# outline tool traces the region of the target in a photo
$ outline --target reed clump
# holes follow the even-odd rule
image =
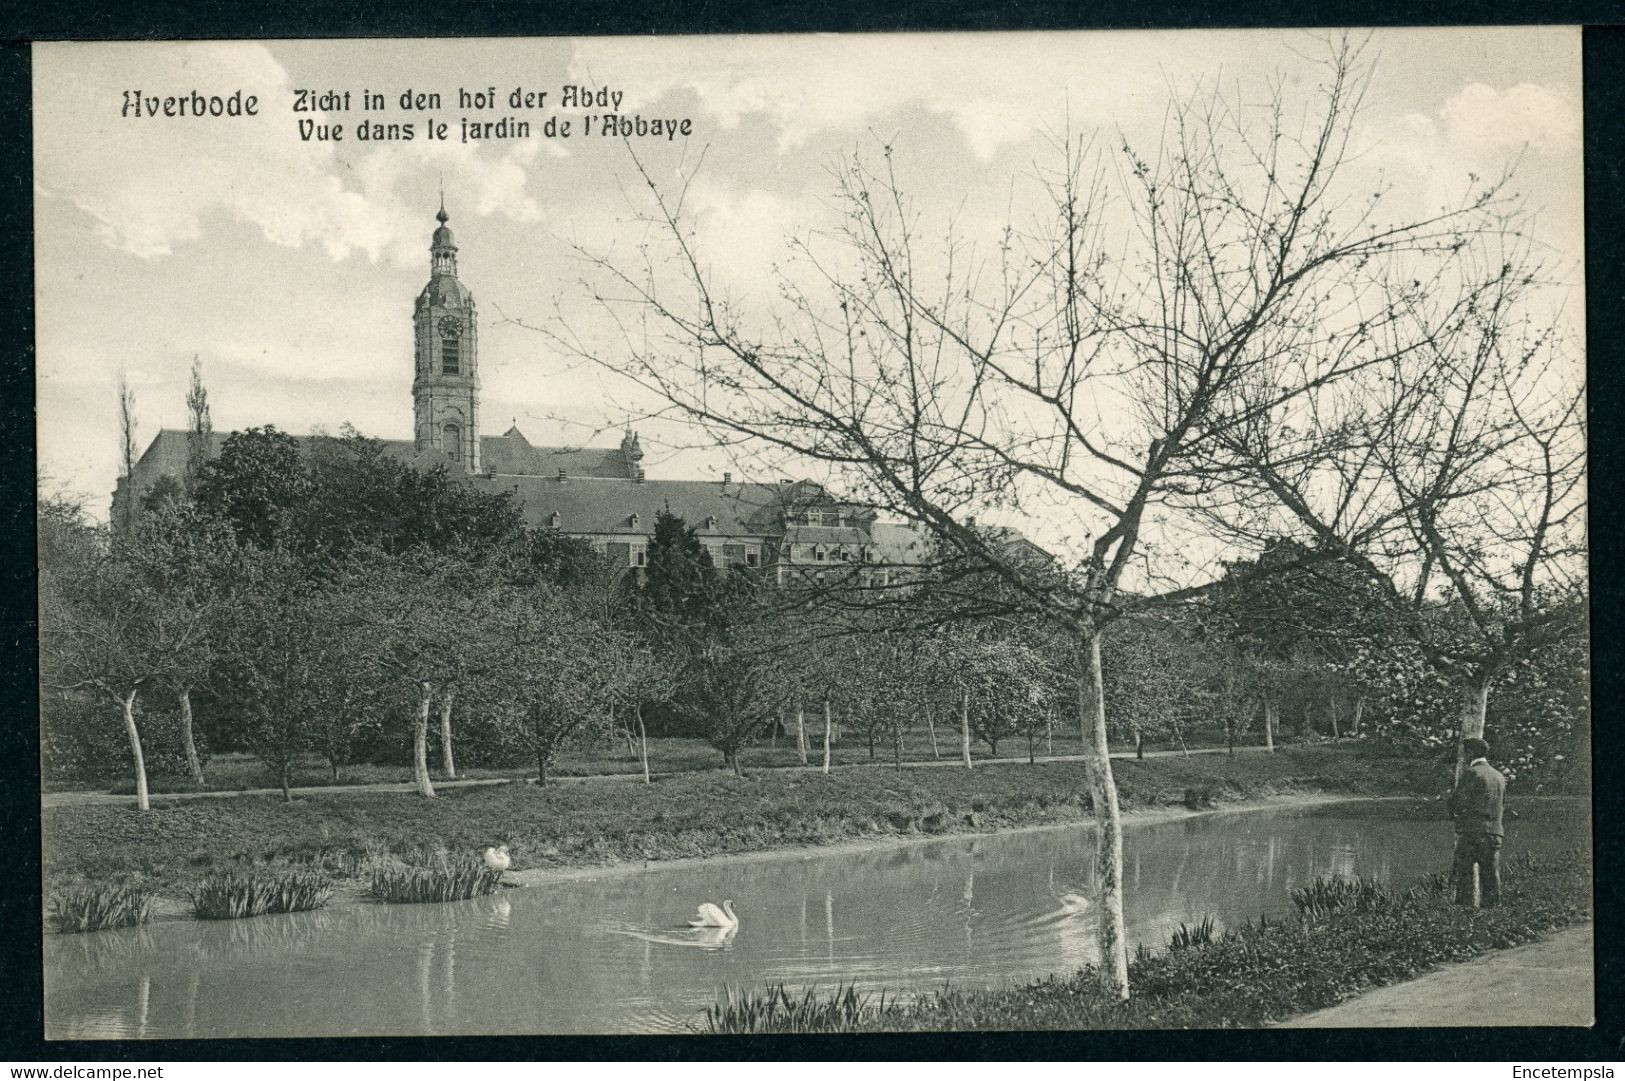
[[[377,900],[387,903],[428,903],[464,900],[492,894],[500,887],[503,872],[487,867],[481,858],[463,856],[451,857],[442,853],[421,862],[410,863],[393,861],[376,865],[371,871],[367,892]]]
[[[237,919],[269,914],[305,911],[323,907],[331,897],[333,885],[325,876],[312,871],[290,871],[281,873],[227,872],[211,875],[189,893],[194,915],[200,919]]]
[[[706,1010],[707,1027],[711,1033],[804,1032],[828,1032],[848,1030],[867,1018],[884,1014],[895,1003],[888,1003],[883,991],[873,996],[859,992],[855,982],[838,986],[827,996],[810,986],[797,995],[789,992],[783,984],[771,985],[759,992],[727,987],[718,1002]]]
[[[136,883],[79,885],[53,890],[49,900],[48,922],[55,931],[63,933],[79,933],[131,926],[147,922],[151,915],[153,894]]]

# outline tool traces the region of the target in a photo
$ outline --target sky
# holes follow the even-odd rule
[[[1032,178],[1061,130],[1154,149],[1171,99],[1207,85],[1256,101],[1277,78],[1288,92],[1312,91],[1325,31],[1116,31],[1108,32],[577,39],[35,44],[34,99],[38,447],[42,490],[77,493],[102,516],[118,470],[117,385],[122,374],[135,392],[140,448],[162,427],[186,426],[185,389],[194,357],[201,362],[217,431],[270,423],[296,434],[353,426],[379,438],[411,438],[412,302],[428,278],[428,245],[441,190],[460,246],[460,276],[479,302],[483,434],[499,434],[515,422],[533,443],[614,445],[622,424],[654,407],[605,368],[563,355],[532,327],[552,322],[609,343],[583,293],[580,250],[635,254],[641,236],[629,202],[633,167],[616,139],[538,137],[541,122],[610,110],[557,107],[566,85],[621,92],[620,114],[690,121],[691,136],[638,142],[638,152],[657,181],[695,172],[687,203],[714,272],[739,294],[761,296],[788,234],[830,221],[831,169],[843,155],[887,145],[921,214],[991,243],[1034,194]],[[1584,309],[1579,30],[1550,28],[1378,30],[1367,46],[1377,63],[1360,122],[1356,177],[1389,184],[1398,207],[1434,207],[1514,162],[1543,247],[1571,284],[1570,313]],[[260,114],[243,118],[121,117],[127,90],[143,94],[255,95]],[[685,446],[686,434],[641,423],[651,477],[711,477],[735,466],[721,451]],[[459,117],[529,119],[531,139],[458,142]],[[406,92],[440,94],[448,142],[423,138],[424,113],[397,108]],[[365,119],[418,125],[414,141],[356,141],[353,125]],[[294,112],[299,90],[351,92],[350,111]],[[344,141],[301,141],[298,120],[346,125]],[[458,91],[494,88],[501,105],[486,112],[458,107]],[[547,93],[544,110],[506,107],[513,90]],[[382,92],[390,108],[363,113],[362,91]]]

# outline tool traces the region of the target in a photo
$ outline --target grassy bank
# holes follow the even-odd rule
[[[152,812],[107,805],[52,807],[43,812],[47,888],[136,878],[166,896],[180,896],[215,871],[301,867],[358,883],[380,859],[437,850],[472,853],[497,842],[511,846],[515,870],[708,856],[899,835],[946,834],[1080,820],[1089,816],[1083,765],[1068,762],[895,772],[881,768],[821,774],[759,771],[742,779],[716,774],[671,776],[648,786],[626,782],[555,785],[544,788],[522,783],[450,790],[431,801],[406,792],[324,793],[288,803],[267,795],[187,801],[154,799]],[[1326,746],[1229,757],[1217,755],[1118,761],[1114,766],[1125,809],[1237,802],[1283,794],[1436,795],[1449,776],[1448,763],[1374,752],[1363,746]]]
[[[905,1003],[882,1002],[846,988],[830,992],[795,993],[782,988],[728,993],[708,1014],[708,1028],[716,1033],[1256,1027],[1328,1006],[1374,987],[1403,981],[1443,963],[1466,960],[1489,951],[1534,941],[1553,931],[1589,917],[1591,885],[1589,853],[1573,855],[1513,861],[1507,868],[1502,906],[1487,911],[1451,905],[1447,876],[1437,874],[1410,888],[1313,889],[1295,918],[1245,926],[1220,934],[1177,935],[1164,951],[1144,951],[1129,965],[1133,997],[1124,1004],[1101,990],[1095,970],[992,991],[942,991]]]

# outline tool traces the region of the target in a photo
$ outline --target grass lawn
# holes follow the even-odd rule
[[[674,774],[647,786],[632,781],[538,786],[520,783],[447,790],[433,801],[403,792],[324,792],[287,803],[274,796],[223,797],[205,800],[155,800],[151,812],[110,805],[54,806],[43,810],[46,888],[138,877],[164,894],[178,896],[210,872],[251,867],[318,867],[341,879],[361,877],[374,857],[438,849],[467,852],[505,841],[518,869],[695,857],[886,836],[975,831],[1088,818],[1084,766],[1076,762],[988,765],[977,769],[858,769],[826,774],[758,770],[742,779],[718,772]],[[1358,744],[1285,748],[1275,754],[1207,755],[1118,761],[1113,766],[1125,809],[1185,804],[1189,793],[1205,804],[1304,791],[1364,795],[1437,795],[1449,779],[1449,761],[1394,755]]]
[[[358,764],[344,767],[335,778],[324,758],[308,754],[294,775],[293,787],[411,782],[410,765]],[[565,750],[550,768],[550,777],[641,774],[641,762],[622,744]],[[653,738],[649,740],[650,771],[662,774],[724,770],[722,754],[702,740],[691,738]],[[205,767],[205,791],[227,791],[277,787],[278,780],[257,758],[240,752],[211,755]],[[906,733],[900,755],[902,762],[959,761],[958,729],[938,729],[935,749],[927,729]],[[747,770],[801,765],[792,735],[743,750],[741,764]],[[134,794],[134,784],[127,771],[91,780],[46,780],[46,792],[89,791]],[[460,765],[458,776],[464,779],[508,779],[534,776],[534,765],[525,761],[499,764]],[[1047,740],[1041,732],[1032,747],[1037,758],[1082,754],[1082,740],[1073,732],[1056,730]],[[832,765],[854,765],[871,763],[866,742],[850,732],[831,744]],[[185,774],[151,772],[148,785],[153,794],[199,791],[199,787]],[[822,764],[821,719],[808,714],[808,765]],[[999,758],[1026,758],[1028,741],[1019,736],[999,742]],[[1189,746],[1194,749],[1221,745],[1222,733],[1190,733]],[[882,766],[893,762],[892,747],[877,743],[873,762]],[[974,741],[972,760],[983,761],[993,757],[986,743]],[[430,768],[438,780],[439,753],[431,733]],[[1146,751],[1179,750],[1178,744],[1146,742]],[[1113,751],[1131,751],[1133,746],[1114,746]]]

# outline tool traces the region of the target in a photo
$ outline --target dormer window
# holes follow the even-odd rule
[[[562,519],[560,513],[556,511],[549,516],[548,522],[549,528],[556,529],[560,527]]]
[[[827,549],[822,545],[814,545],[814,560],[818,562],[822,562],[826,561],[827,555]]]
[[[629,516],[629,526],[635,529],[639,527],[640,517],[637,513],[634,513]]]
[[[705,529],[713,529],[716,527],[717,519],[716,515],[708,515],[705,520]]]

